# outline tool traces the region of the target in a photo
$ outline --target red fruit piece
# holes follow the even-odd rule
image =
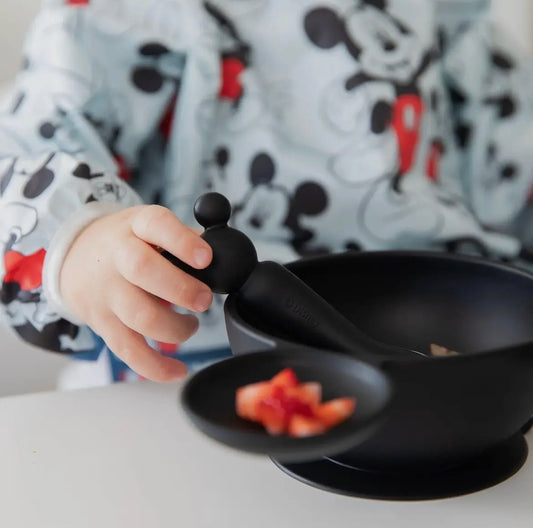
[[[313,410],[310,404],[302,400],[299,393],[293,394],[296,391],[301,392],[302,388],[296,387],[286,388],[274,385],[271,394],[265,398],[258,404],[257,411],[257,418],[267,429],[270,432],[274,431],[274,434],[280,434],[286,430],[292,417],[297,414],[309,417],[314,417]]]
[[[323,433],[327,430],[326,426],[317,418],[307,417],[299,415],[296,415],[291,418],[288,429],[288,432],[291,437],[302,438],[311,436],[315,436]]]
[[[269,381],[255,383],[239,388],[236,394],[236,403],[237,413],[240,417],[262,424],[270,434],[275,435],[286,433],[293,437],[303,437],[321,434],[349,418],[355,410],[356,399],[352,398],[338,398],[322,404],[322,389],[321,384],[316,382],[300,383],[292,368],[286,368],[276,375]]]
[[[344,421],[352,415],[355,409],[356,402],[355,398],[338,398],[322,404],[313,409],[318,420],[325,425],[328,429]]]
[[[236,407],[237,413],[240,417],[254,421],[258,421],[257,409],[260,402],[266,398],[272,393],[273,387],[270,382],[257,382],[237,389],[236,396]]]
[[[262,401],[258,404],[257,411],[258,420],[267,430],[271,435],[279,435],[285,432],[287,425],[287,414],[286,412],[275,398],[269,398]]]
[[[285,389],[285,394],[290,398],[296,399],[312,407],[319,405],[321,401],[321,396],[322,390],[320,384],[315,382],[308,382],[300,385],[296,387],[292,387]]]
[[[285,368],[276,375],[271,379],[271,383],[278,386],[285,387],[296,387],[299,385],[299,381],[295,373],[292,368]]]

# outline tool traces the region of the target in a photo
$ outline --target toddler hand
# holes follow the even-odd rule
[[[212,258],[211,248],[196,232],[186,226],[168,209],[154,205],[145,205],[131,208],[97,219],[82,231],[68,252],[63,264],[60,277],[60,287],[63,298],[70,310],[104,339],[110,349],[137,373],[153,381],[173,381],[186,375],[186,367],[180,361],[161,355],[147,344],[143,336],[167,343],[183,343],[198,330],[198,320],[194,315],[177,314],[161,300],[197,312],[205,311],[212,303],[212,293],[206,285],[177,268],[160,254],[160,250],[166,250],[191,266],[200,269],[208,266]]]

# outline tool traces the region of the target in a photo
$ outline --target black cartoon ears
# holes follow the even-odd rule
[[[347,32],[345,22],[336,12],[329,8],[325,7],[319,7],[308,12],[304,19],[304,29],[307,36],[313,44],[322,49],[330,49],[341,43],[345,44],[349,53],[357,60],[360,55],[362,50],[350,36]],[[409,28],[398,19],[393,16],[387,11],[388,5],[387,0],[361,0],[361,3],[355,8],[356,10],[364,6],[368,6],[380,11],[397,27],[399,32],[404,35],[409,35],[411,32]],[[388,44],[392,47],[385,51],[394,51],[395,47],[393,42]]]
[[[250,166],[250,178],[252,185],[256,186],[262,184],[269,184],[274,178],[276,170],[275,163],[271,156],[267,153],[261,152],[256,155],[252,160]]]
[[[153,64],[141,65],[135,67],[131,75],[131,80],[136,88],[145,93],[151,94],[159,92],[162,88],[166,80],[170,80],[176,82],[180,81],[177,78],[166,75],[157,69],[157,64],[159,60],[170,52],[168,48],[162,44],[157,42],[150,42],[143,45],[139,50],[139,54],[144,58],[153,61]]]
[[[331,49],[340,43],[345,42],[346,36],[344,22],[334,11],[328,8],[323,7],[314,9],[307,13],[304,19],[304,29],[307,36],[314,45],[322,49]]]
[[[328,202],[328,198],[326,192],[322,186],[315,182],[309,181],[301,184],[295,191],[291,204],[291,208],[296,215],[307,215],[314,216],[320,214],[327,208]]]

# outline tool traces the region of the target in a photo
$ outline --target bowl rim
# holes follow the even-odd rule
[[[340,260],[357,258],[362,259],[375,257],[384,258],[391,257],[425,259],[436,259],[442,261],[449,261],[481,266],[501,272],[510,273],[533,282],[533,273],[504,262],[488,260],[481,257],[459,254],[453,254],[436,251],[420,250],[389,250],[361,251],[350,250],[340,253],[333,253],[325,255],[308,256],[283,264],[291,271],[300,267],[321,262],[333,258]],[[262,348],[256,350],[274,349],[278,347],[293,346],[298,343],[273,336],[255,328],[242,317],[237,307],[237,294],[229,294],[226,299],[224,305],[225,317],[231,319],[231,323],[246,335],[253,336],[254,340],[262,342]],[[473,358],[491,356],[533,346],[533,340],[505,347],[490,348],[486,350],[478,351],[474,354],[460,354],[455,356],[437,357],[414,356],[407,362],[426,362],[428,358],[433,361],[451,361],[461,362]],[[404,361],[391,358],[384,361],[383,366],[390,363],[397,364]]]

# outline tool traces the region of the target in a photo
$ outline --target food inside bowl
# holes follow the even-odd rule
[[[451,350],[439,345],[435,344],[431,344],[430,347],[430,355],[433,357],[446,357],[459,355],[459,353],[455,351]]]
[[[269,380],[250,384],[239,388],[236,393],[236,410],[239,417],[262,424],[270,435],[277,435],[287,434],[292,437],[299,438],[322,434],[346,420],[353,414],[356,404],[356,398],[338,398],[322,403],[322,388],[320,383],[314,382],[301,383],[292,368],[286,368]]]

